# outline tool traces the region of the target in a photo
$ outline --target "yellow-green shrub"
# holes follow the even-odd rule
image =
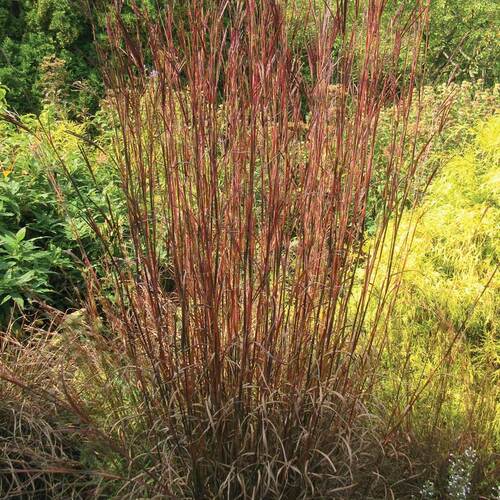
[[[500,282],[496,273],[500,251],[498,232],[500,221],[500,115],[496,114],[477,127],[475,138],[456,156],[448,161],[429,189],[421,205],[403,216],[401,235],[413,235],[406,268],[400,280],[400,294],[389,323],[385,364],[386,372],[380,383],[381,394],[386,398],[400,401],[400,414],[391,416],[389,426],[398,420],[404,419],[414,454],[439,466],[445,465],[450,452],[463,452],[468,446],[478,451],[480,459],[476,479],[488,482],[488,466],[499,438],[499,406],[497,402],[499,375],[499,347],[498,343]],[[406,251],[404,239],[400,238],[399,250]],[[416,404],[409,410],[416,394],[422,394]],[[388,263],[388,254],[381,257]]]

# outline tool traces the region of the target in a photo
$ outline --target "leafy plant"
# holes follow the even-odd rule
[[[89,216],[98,224],[103,224],[103,214],[111,200],[119,212],[124,201],[118,196],[115,178],[107,172],[106,159],[100,158],[100,168],[94,172],[89,171],[81,154],[84,143],[79,137],[85,133],[85,127],[61,118],[54,106],[46,106],[39,119],[28,115],[16,118],[12,115],[4,115],[7,119],[0,123],[0,136],[2,140],[0,148],[0,234],[2,240],[0,288],[4,302],[3,320],[7,320],[9,305],[15,301],[18,306],[29,306],[34,309],[33,298],[63,309],[77,306],[85,286],[82,279],[83,259],[89,256],[95,259],[95,270],[101,272],[97,256],[101,254],[101,247],[89,225]],[[67,161],[68,169],[63,169],[61,163]],[[102,180],[101,187],[96,186],[96,179]],[[67,194],[67,202],[62,202]],[[74,195],[76,189],[80,195]]]
[[[49,285],[49,275],[54,266],[61,264],[61,257],[59,249],[50,248],[42,252],[35,244],[36,238],[26,240],[26,228],[22,228],[16,233],[4,232],[0,237],[0,271],[3,275],[0,279],[0,305],[8,304],[11,300],[23,310],[26,298],[47,298],[50,291]]]
[[[450,453],[470,447],[477,451],[477,476],[472,486],[486,495],[494,483],[493,465],[498,424],[497,390],[498,374],[499,285],[498,276],[499,248],[497,230],[500,221],[498,175],[500,116],[496,114],[480,123],[470,132],[469,141],[446,153],[448,160],[431,185],[421,205],[404,215],[402,222],[403,228],[417,226],[411,232],[411,250],[407,248],[408,241],[400,238],[397,248],[406,253],[407,270],[402,274],[398,301],[389,324],[389,343],[385,358],[386,374],[381,378],[379,389],[391,401],[399,399],[399,408],[390,418],[399,421],[405,421],[411,456],[429,465],[439,478],[435,485],[441,495],[448,488],[438,472],[443,469]],[[463,481],[456,479],[457,490],[465,487]],[[409,409],[416,397],[419,401]]]
[[[470,499],[472,474],[477,460],[477,454],[474,449],[468,447],[461,456],[457,457],[452,456],[449,467],[449,473],[447,489],[449,497],[453,500],[465,500]]]

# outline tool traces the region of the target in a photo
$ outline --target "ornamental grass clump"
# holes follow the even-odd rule
[[[429,6],[419,0],[409,15],[396,12],[382,43],[383,1],[345,2],[311,12],[319,33],[307,49],[311,82],[303,82],[300,61],[290,48],[293,35],[279,1],[190,1],[187,18],[179,22],[169,8],[156,15],[133,4],[134,22],[117,1],[108,23],[109,52],[103,53],[106,83],[117,120],[113,156],[125,199],[128,224],[118,225],[111,203],[103,226],[95,223],[90,209],[87,219],[100,238],[106,278],[98,278],[87,258],[88,301],[79,326],[54,325],[53,336],[62,337],[61,376],[51,379],[50,392],[79,423],[82,439],[82,465],[113,483],[112,495],[123,497],[263,498],[378,497],[393,494],[403,487],[399,470],[393,478],[386,464],[401,462],[396,425],[388,431],[376,418],[377,396],[373,391],[386,341],[386,326],[396,298],[406,253],[394,244],[403,209],[412,204],[415,178],[429,143],[417,148],[421,68],[419,63]],[[394,111],[384,163],[374,157],[380,111],[390,105]],[[366,246],[366,216],[375,171],[381,195],[374,234]],[[392,253],[390,265],[379,266],[383,246]],[[446,107],[436,110],[436,132],[446,115]],[[410,109],[418,111],[409,121]]]

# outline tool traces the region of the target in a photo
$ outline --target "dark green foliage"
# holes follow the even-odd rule
[[[102,87],[94,44],[91,22],[95,24],[97,39],[104,47],[107,42],[105,19],[111,3],[87,0],[86,9],[84,0],[0,0],[0,83],[9,88],[9,104],[20,113],[40,111],[44,98],[54,90],[46,83],[44,59],[56,57],[63,64],[65,77],[58,97],[74,115],[82,115],[96,110]],[[429,36],[428,69],[428,81],[466,80],[482,78],[489,84],[497,82],[500,74],[500,56],[497,42],[499,9],[495,0],[464,2],[457,0],[434,0],[431,5],[431,28]],[[308,10],[309,0],[289,2],[289,16],[293,17],[291,24],[293,30],[292,45],[303,54],[303,71],[307,81],[309,76],[307,59],[308,45],[314,38],[314,31],[310,26],[312,17]],[[167,4],[173,8],[177,22],[186,21],[186,6],[188,2],[174,0]],[[134,24],[135,15],[128,2],[123,2],[123,21],[131,28]],[[153,0],[143,0],[137,3],[141,9],[152,11],[158,3]],[[388,12],[401,8],[401,2],[388,2]],[[405,0],[409,9],[413,6],[412,0]],[[160,0],[160,5],[167,5],[166,0]]]
[[[43,59],[53,57],[61,61],[65,70],[65,79],[61,83],[64,89],[64,104],[71,104],[70,109],[74,114],[95,111],[100,90],[100,84],[96,64],[97,60],[92,41],[92,30],[80,5],[72,0],[0,0],[0,83],[10,88],[9,99],[10,106],[20,113],[40,111],[42,102],[47,92],[51,91],[44,80]]]

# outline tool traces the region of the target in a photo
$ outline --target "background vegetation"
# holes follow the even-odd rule
[[[103,89],[91,21],[96,29],[95,37],[102,43],[106,44],[105,16],[110,6],[105,2],[90,1],[84,9],[85,0],[0,0],[0,83],[10,89],[7,97],[9,106],[20,113],[39,112],[44,102],[58,100],[73,116],[85,116],[96,111]],[[480,79],[491,85],[498,81],[500,73],[500,50],[498,46],[498,6],[496,0],[477,0],[470,2],[455,0],[433,0],[431,27],[428,40],[429,48],[426,58],[429,82],[436,83],[451,81],[476,81]],[[301,0],[289,3],[290,30],[299,28],[294,41],[295,47],[306,54],[307,41],[315,34],[314,19],[307,15],[309,0]],[[186,4],[175,0],[171,3],[179,19],[185,17]],[[413,1],[390,2],[386,11],[394,11],[404,5],[411,10]],[[151,9],[155,3],[147,0],[138,4]],[[130,10],[124,18],[127,23],[134,18]]]

